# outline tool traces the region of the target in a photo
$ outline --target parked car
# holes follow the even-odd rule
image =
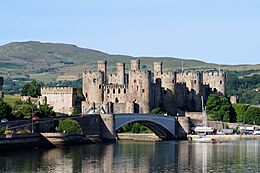
[[[258,130],[254,130],[253,134],[256,135],[260,135],[260,129],[256,129]]]

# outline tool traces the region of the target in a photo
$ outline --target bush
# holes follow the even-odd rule
[[[77,121],[70,118],[66,118],[68,119],[61,120],[59,121],[59,125],[57,129],[58,132],[72,133],[79,132],[77,133],[82,133],[82,130],[78,122]]]

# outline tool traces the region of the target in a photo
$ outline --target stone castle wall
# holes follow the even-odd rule
[[[163,72],[162,66],[162,62],[154,62],[154,75],[153,79],[149,70],[140,70],[140,60],[136,59],[131,61],[129,72],[129,74],[126,74],[125,69],[125,63],[117,63],[117,73],[115,74],[107,75],[107,61],[98,61],[97,66],[97,71],[85,71],[83,74],[83,94],[86,100],[82,102],[82,106],[83,112],[92,109],[97,109],[102,106],[106,108],[107,113],[112,113],[116,112],[121,113],[149,113],[154,107],[161,107],[164,111],[171,115],[176,115],[178,109],[182,112],[187,111],[201,111],[201,95],[206,99],[208,94],[215,90],[221,95],[225,95],[226,80],[224,72],[216,72],[212,73],[206,72],[188,72],[176,73],[175,71]]]
[[[54,111],[58,113],[67,114],[71,115],[75,106],[76,95],[76,91],[74,88],[70,87],[42,87],[41,89],[41,93],[42,97],[40,98],[44,98],[45,97],[47,104],[53,106]]]

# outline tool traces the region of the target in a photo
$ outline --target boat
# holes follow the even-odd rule
[[[208,127],[207,124],[207,118],[206,109],[204,108],[203,97],[204,96],[201,96],[202,106],[202,113],[203,119],[202,126],[198,126],[194,128],[194,130],[197,134],[198,132],[198,137],[194,138],[192,138],[192,141],[201,142],[212,143],[216,143],[216,139],[213,137],[209,137],[208,138],[207,133],[213,133],[214,129],[212,127]]]

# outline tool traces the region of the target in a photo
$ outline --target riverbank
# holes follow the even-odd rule
[[[223,141],[236,140],[260,140],[260,135],[207,135],[207,137],[214,138],[217,140]],[[195,138],[199,138],[199,136],[197,135],[187,135],[187,138],[190,140]]]
[[[133,133],[118,133],[117,136],[118,140],[128,140],[143,141],[154,141],[161,140],[160,138],[153,133],[141,133],[137,134]]]

